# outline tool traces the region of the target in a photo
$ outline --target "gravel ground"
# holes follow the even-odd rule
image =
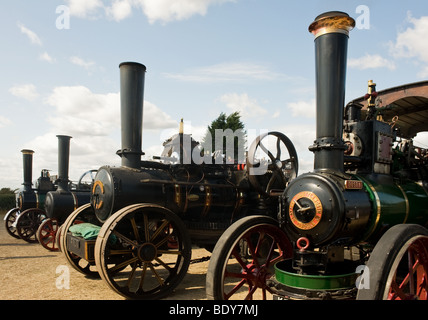
[[[12,237],[6,232],[2,213],[0,219],[0,300],[123,300],[124,298],[111,290],[102,279],[89,279],[69,266],[62,252],[50,252],[37,243],[33,244]],[[205,300],[205,277],[209,261],[199,263],[191,264],[187,274],[174,293],[165,299],[175,300]],[[204,249],[194,248],[192,252],[192,259],[210,256],[209,252]],[[69,289],[61,288],[61,282],[57,283],[67,271],[70,273]]]

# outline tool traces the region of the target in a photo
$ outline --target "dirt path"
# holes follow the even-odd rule
[[[112,291],[102,279],[89,279],[69,266],[62,252],[50,252],[38,244],[30,244],[22,240],[13,238],[6,232],[3,219],[4,215],[0,213],[0,300],[123,300],[124,298]],[[188,300],[198,300],[205,299],[205,277],[208,266],[208,261],[191,265],[187,274],[181,283],[167,299]],[[64,286],[56,282],[64,275],[65,269],[70,275],[69,289],[58,289]],[[196,248],[192,252],[192,259],[210,256],[209,252],[204,249]]]

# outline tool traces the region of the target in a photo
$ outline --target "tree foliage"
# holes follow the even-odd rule
[[[235,160],[239,159],[242,157],[246,141],[246,136],[245,127],[242,121],[239,112],[234,112],[227,116],[225,113],[221,112],[219,116],[208,125],[207,131],[202,141],[204,152],[208,152],[221,151],[225,155],[227,154],[228,140],[233,137],[233,156]],[[221,144],[221,149],[217,151],[216,145],[217,147]]]

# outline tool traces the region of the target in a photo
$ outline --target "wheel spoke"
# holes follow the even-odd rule
[[[235,286],[228,294],[224,293],[225,299],[227,300],[232,296],[240,289],[243,287],[243,286],[247,281],[248,280],[244,279],[242,280],[236,285]]]
[[[278,136],[277,139],[277,144],[276,142],[277,152],[276,158],[278,161],[281,157],[281,140]]]
[[[144,222],[145,238],[146,242],[149,242],[150,240],[149,230],[149,226],[148,217],[146,213],[143,216]]]
[[[135,221],[135,217],[132,217],[130,220],[132,227],[135,238],[138,243],[141,242],[137,226]]]
[[[134,257],[130,259],[122,262],[118,264],[117,264],[113,267],[108,269],[108,271],[113,272],[114,272],[135,262],[138,261],[138,257]]]
[[[149,263],[148,265],[152,272],[155,276],[155,277],[161,286],[165,285],[164,284],[164,281],[159,275],[153,266],[152,263]]]
[[[157,250],[158,253],[164,254],[168,254],[180,256],[182,255],[182,251],[172,250]]]
[[[125,242],[135,247],[138,247],[138,242],[135,241],[130,239],[127,237],[118,232],[119,231],[114,230],[113,233],[116,236]]]
[[[166,220],[163,220],[163,222],[161,226],[157,228],[156,232],[153,234],[149,241],[150,242],[154,242],[154,238],[155,240],[159,234],[170,224],[170,221]]]
[[[161,265],[169,272],[171,273],[172,272],[172,268],[171,268],[162,260],[158,257],[154,259]]]

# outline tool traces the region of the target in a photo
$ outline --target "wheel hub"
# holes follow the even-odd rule
[[[138,250],[138,256],[141,261],[148,262],[152,261],[156,258],[157,254],[157,248],[151,243],[146,243],[142,245],[141,245]]]
[[[252,281],[254,285],[260,288],[264,288],[266,285],[266,280],[268,277],[268,272],[265,267],[261,266],[262,267],[256,267],[252,264],[249,268],[248,278]]]

